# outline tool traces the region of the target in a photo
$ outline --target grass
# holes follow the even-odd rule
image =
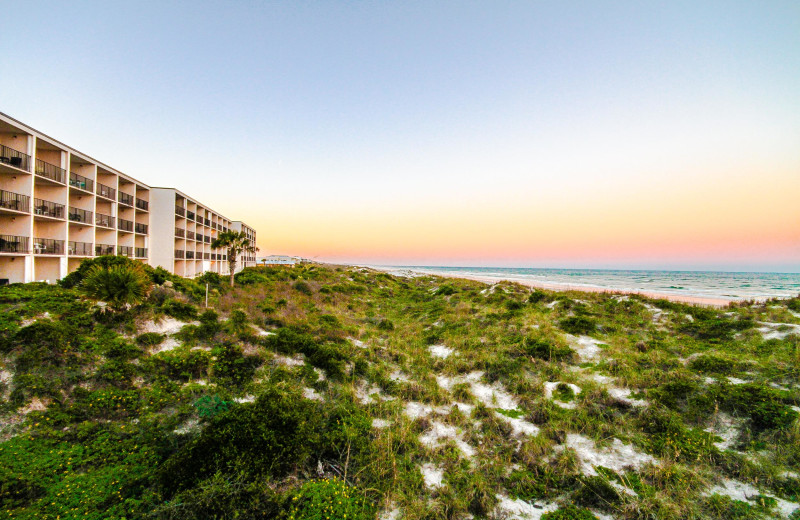
[[[490,287],[477,282],[428,276],[402,278],[362,268],[309,264],[290,269],[253,267],[239,274],[233,290],[213,279],[209,312],[201,307],[196,283],[150,273],[156,284],[143,304],[114,315],[99,312],[73,279],[69,288],[34,284],[0,287],[0,396],[0,518],[324,518],[325,512],[372,519],[396,509],[404,520],[488,518],[503,514],[501,503],[549,505],[548,518],[771,518],[800,506],[800,429],[796,409],[800,404],[800,340],[787,326],[779,339],[763,340],[758,322],[800,324],[793,310],[799,299],[734,305],[717,310],[640,297],[593,293],[534,291],[505,281]],[[709,491],[726,480],[752,485],[760,492],[746,501]],[[596,357],[582,362],[575,336],[589,336],[603,344]],[[145,323],[170,318],[192,323],[172,332],[145,332]],[[425,464],[441,471],[441,482],[431,488],[421,473]],[[430,354],[431,345],[444,345],[453,352],[441,358]],[[591,446],[602,464],[593,467],[582,445]],[[558,382],[549,400],[543,391],[547,382]],[[654,463],[634,463],[648,453]]]

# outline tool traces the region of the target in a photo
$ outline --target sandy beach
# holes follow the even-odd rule
[[[737,299],[731,299],[677,294],[671,293],[662,293],[647,291],[623,290],[616,290],[605,288],[581,286],[558,283],[551,283],[535,281],[523,278],[507,277],[503,278],[465,274],[456,274],[448,272],[429,270],[417,270],[406,268],[396,268],[377,266],[365,266],[396,275],[431,275],[444,277],[477,281],[491,285],[503,281],[518,283],[525,286],[555,291],[573,291],[599,293],[607,293],[623,295],[628,294],[637,294],[645,297],[719,308],[724,307]]]

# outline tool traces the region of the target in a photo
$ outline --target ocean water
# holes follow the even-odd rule
[[[502,280],[529,282],[555,288],[601,290],[649,293],[668,295],[733,300],[765,299],[775,297],[793,297],[800,294],[800,273],[711,272],[701,271],[661,271],[637,270],[514,268],[409,266],[396,266],[392,269],[453,276],[472,276]]]

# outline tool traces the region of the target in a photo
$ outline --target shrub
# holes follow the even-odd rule
[[[545,301],[549,301],[550,299],[549,295],[546,292],[538,290],[533,290],[527,299],[528,303],[534,304]]]
[[[563,319],[559,322],[559,326],[565,331],[572,334],[589,334],[596,330],[596,322],[593,320],[584,316],[574,316]]]
[[[164,303],[161,308],[165,314],[181,321],[190,321],[196,319],[198,314],[195,306],[194,305],[177,300],[171,299]]]
[[[136,339],[137,343],[143,346],[150,347],[156,346],[163,342],[166,336],[165,335],[153,332],[140,334]]]
[[[313,292],[310,286],[306,282],[298,281],[293,284],[293,288],[297,291],[308,296],[312,296]]]
[[[229,316],[227,324],[229,329],[231,333],[236,334],[241,334],[245,332],[249,329],[248,325],[248,317],[246,313],[240,309],[236,309],[231,312]]]
[[[436,289],[435,294],[443,296],[447,296],[455,294],[457,291],[453,286],[448,284],[445,284],[440,286]]]
[[[222,400],[218,395],[205,395],[193,403],[193,407],[197,410],[198,416],[202,419],[209,420],[226,411],[230,408],[230,402]]]
[[[509,299],[504,302],[504,304],[507,310],[511,312],[517,311],[522,309],[524,306],[523,302],[521,302],[517,300]]]
[[[289,520],[315,520],[338,519],[367,520],[373,518],[374,514],[372,507],[364,497],[337,478],[328,479],[306,481],[293,496],[289,513]]]
[[[579,487],[572,497],[576,504],[586,507],[591,507],[607,511],[612,510],[614,505],[619,503],[621,499],[618,491],[602,476],[581,476],[579,479]],[[568,516],[562,518],[569,518]]]
[[[717,318],[709,319],[698,319],[679,328],[680,332],[697,339],[716,342],[729,340],[733,339],[734,333],[754,327],[754,321],[748,318],[737,320],[733,320]]]
[[[548,341],[539,339],[529,338],[524,340],[520,351],[525,355],[548,361],[570,361],[575,354],[569,346],[557,346]]]
[[[570,504],[570,505],[560,508],[556,511],[545,513],[541,516],[541,520],[597,520],[597,517],[594,515],[587,509],[575,506]]]
[[[391,331],[395,329],[393,322],[387,319],[383,319],[378,323],[377,327],[379,330],[386,331]]]
[[[243,354],[242,349],[239,345],[227,341],[215,346],[210,353],[216,358],[213,362],[212,369],[213,377],[217,380],[223,383],[238,386],[242,385],[251,380],[256,369],[261,363],[261,359],[257,356],[247,356]]]
[[[703,373],[725,375],[733,373],[736,367],[736,362],[711,354],[704,354],[692,360],[689,364],[690,368],[698,372]]]
[[[151,280],[139,263],[129,265],[114,265],[106,268],[99,266],[95,266],[87,272],[80,286],[85,293],[91,298],[106,302],[113,310],[120,310],[137,305],[144,301],[152,285]]]

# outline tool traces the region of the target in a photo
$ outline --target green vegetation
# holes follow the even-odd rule
[[[0,287],[0,518],[181,519],[376,519],[396,508],[399,519],[522,518],[512,511],[546,506],[542,519],[738,518],[755,519],[790,517],[800,506],[800,342],[797,298],[711,309],[633,296],[535,290],[505,282],[488,287],[477,282],[426,276],[402,278],[361,268],[308,264],[292,268],[249,268],[235,275],[233,288],[214,273],[189,281],[120,257],[103,257],[85,262],[57,286],[37,284]],[[771,323],[771,339],[763,338],[759,323]],[[209,310],[201,305],[209,283]],[[748,489],[738,494],[725,490],[733,485]],[[104,301],[115,312],[100,312]]]

